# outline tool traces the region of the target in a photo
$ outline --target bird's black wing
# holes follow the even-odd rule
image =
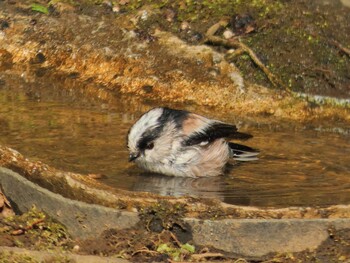
[[[204,128],[201,131],[192,133],[184,142],[185,146],[190,146],[199,144],[203,142],[211,142],[217,139],[222,138],[227,138],[231,139],[244,140],[248,139],[252,137],[251,135],[239,132],[237,130],[236,126],[220,122],[214,122],[209,124]]]

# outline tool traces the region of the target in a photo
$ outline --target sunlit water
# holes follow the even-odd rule
[[[174,196],[188,195],[206,197],[216,197],[228,203],[244,205],[284,207],[285,206],[321,206],[333,204],[350,204],[350,139],[349,130],[342,129],[340,133],[311,129],[282,128],[275,125],[260,125],[240,120],[243,131],[254,134],[254,138],[245,143],[261,150],[259,161],[236,165],[229,174],[213,178],[196,179],[179,178],[147,174],[127,161],[126,136],[129,128],[149,106],[141,105],[136,106],[125,98],[121,99],[116,98],[114,102],[108,104],[87,99],[80,94],[69,89],[63,90],[60,84],[51,83],[46,87],[37,87],[38,83],[27,83],[17,80],[15,89],[6,81],[0,82],[0,143],[14,148],[33,160],[40,160],[60,169],[87,174],[93,173],[106,175],[102,182],[115,187],[135,191],[145,191]],[[222,116],[223,120],[234,123],[238,121],[230,116]]]

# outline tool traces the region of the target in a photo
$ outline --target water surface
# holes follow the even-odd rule
[[[136,191],[145,191],[174,196],[188,195],[219,198],[227,203],[244,205],[284,207],[289,206],[322,206],[334,204],[350,204],[350,134],[349,129],[330,127],[326,129],[314,127],[307,128],[284,125],[263,125],[253,121],[242,120],[226,115],[219,118],[225,121],[239,124],[242,131],[251,133],[255,136],[247,144],[261,150],[260,161],[239,164],[233,167],[230,173],[220,177],[199,179],[170,177],[148,174],[127,162],[126,136],[129,128],[145,110],[152,106],[136,103],[131,98],[115,95],[114,101],[104,102],[88,98],[74,87],[66,87],[74,82],[51,83],[26,81],[16,78],[10,78],[0,83],[0,144],[10,146],[33,160],[40,160],[59,169],[87,174],[93,173],[105,175],[103,182],[114,187]]]

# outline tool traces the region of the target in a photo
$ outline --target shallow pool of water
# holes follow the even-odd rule
[[[7,77],[2,79],[0,83],[0,144],[10,146],[33,160],[40,160],[60,169],[87,174],[93,173],[106,175],[102,182],[115,187],[135,191],[145,191],[174,196],[189,195],[205,197],[216,197],[228,203],[241,205],[282,207],[289,206],[321,206],[333,204],[350,204],[350,129],[336,129],[331,133],[329,129],[299,128],[276,125],[261,124],[251,121],[238,120],[231,116],[222,116],[221,120],[240,124],[241,130],[253,134],[254,138],[245,143],[261,150],[259,161],[236,165],[229,174],[219,177],[198,179],[178,178],[147,174],[127,161],[128,155],[125,139],[129,128],[145,110],[149,109],[150,105],[137,104],[127,97],[116,96],[112,101],[104,102],[87,98],[74,87],[66,87],[74,82],[55,83],[44,81],[27,82],[17,77],[12,79]]]

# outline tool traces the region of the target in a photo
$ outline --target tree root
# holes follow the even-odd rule
[[[209,28],[206,33],[206,38],[205,43],[231,48],[236,50],[228,56],[232,59],[234,57],[244,54],[248,54],[254,63],[262,70],[269,80],[273,86],[277,88],[281,88],[286,91],[290,92],[290,89],[284,85],[281,80],[270,71],[261,61],[252,49],[245,44],[238,38],[234,38],[227,40],[214,35],[222,27],[227,27],[228,22],[223,19]]]

